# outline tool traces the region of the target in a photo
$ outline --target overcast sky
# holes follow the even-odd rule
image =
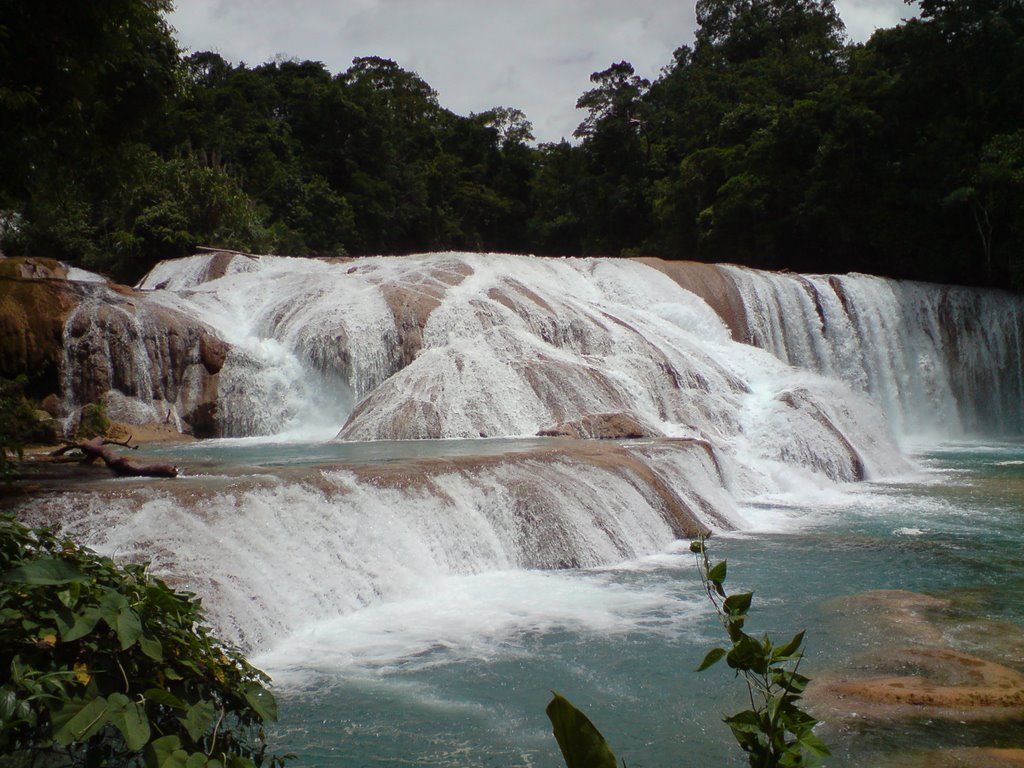
[[[631,62],[639,74],[653,81],[680,45],[693,43],[695,0],[300,0],[177,0],[171,19],[181,45],[190,51],[213,50],[232,62],[256,65],[281,57],[323,62],[333,74],[346,70],[354,57],[374,55],[392,59],[402,67],[416,72],[438,92],[441,105],[463,116],[500,105],[522,109],[533,124],[537,141],[556,141],[570,136],[584,115],[573,108],[578,97],[590,87],[589,75],[623,59]],[[917,10],[900,0],[834,0],[852,39],[862,42],[877,28],[893,26]]]

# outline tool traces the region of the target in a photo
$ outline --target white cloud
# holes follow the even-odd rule
[[[695,26],[694,4],[664,0],[558,0],[301,0],[178,0],[171,18],[181,44],[194,51],[213,50],[235,63],[259,64],[281,55],[323,62],[334,73],[346,70],[355,56],[375,55],[394,59],[401,67],[415,71],[438,92],[441,104],[462,115],[496,106],[516,107],[527,113],[539,141],[555,141],[570,135],[583,116],[573,108],[578,97],[590,87],[589,75],[623,59],[631,62],[640,75],[654,80],[679,45],[691,43]],[[865,39],[877,27],[894,25],[909,9],[899,0],[846,0],[837,4],[854,39]]]

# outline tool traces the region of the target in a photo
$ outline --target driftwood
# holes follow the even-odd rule
[[[116,454],[108,445],[119,445],[135,450],[139,447],[130,445],[131,437],[124,441],[118,441],[97,437],[81,442],[68,442],[62,447],[52,452],[51,456],[62,456],[75,449],[82,453],[81,463],[93,463],[100,458],[116,476],[174,477],[178,476],[178,468],[169,464],[138,464]]]

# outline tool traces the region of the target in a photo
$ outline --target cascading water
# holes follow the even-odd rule
[[[644,582],[645,569],[675,573],[674,540],[705,530],[794,530],[809,501],[846,511],[857,496],[853,481],[897,476],[913,469],[892,440],[927,431],[953,436],[976,430],[1022,431],[1021,323],[1024,301],[998,293],[901,283],[858,275],[839,277],[779,275],[731,267],[708,268],[736,292],[743,317],[722,318],[720,296],[698,296],[664,272],[634,260],[559,259],[450,253],[394,258],[319,260],[216,254],[160,264],[130,297],[83,302],[66,324],[66,402],[104,397],[123,418],[162,419],[167,408],[181,424],[192,425],[198,402],[212,403],[211,429],[224,437],[261,438],[163,449],[186,469],[175,482],[110,484],[38,502],[26,515],[62,523],[84,542],[118,557],[153,560],[155,571],[202,595],[219,630],[304,686],[308,671],[385,677],[407,666],[420,674],[462,642],[461,654],[499,655],[524,636],[555,638],[571,632],[686,633],[669,615],[695,617],[692,596]],[[539,431],[569,432],[582,423],[627,424],[644,438],[610,442],[534,438]],[[182,334],[162,353],[158,325],[191,319],[202,332]],[[107,373],[88,385],[82,360]],[[928,529],[926,518],[900,529],[915,537]],[[599,569],[626,563],[622,582]],[[577,582],[555,574],[559,569],[584,569]],[[221,355],[202,351],[217,342]]]
[[[1024,418],[1020,406],[1024,396],[1024,306],[1018,297],[999,292],[897,281],[864,275],[812,276],[766,273],[738,267],[724,266],[741,293],[748,320],[748,340],[790,364],[844,380],[879,401],[897,435],[928,433],[949,436],[983,433],[1015,435],[1024,431]]]

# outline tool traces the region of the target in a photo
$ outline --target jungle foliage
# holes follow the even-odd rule
[[[45,529],[31,529],[8,517],[0,517],[0,702],[0,753],[5,755],[5,765],[68,767],[128,765],[150,768],[274,768],[284,765],[284,758],[268,755],[262,723],[276,719],[276,704],[266,677],[233,649],[210,635],[203,621],[199,602],[193,595],[172,590],[140,565],[120,566]]]
[[[506,106],[463,117],[444,108],[427,82],[389,59],[365,56],[337,75],[314,61],[280,61],[254,66],[231,64],[213,52],[181,53],[165,18],[171,0],[108,0],[70,5],[9,0],[0,14],[0,211],[4,252],[51,255],[132,279],[163,257],[187,254],[198,244],[293,254],[398,253],[448,248],[562,255],[651,255],[823,272],[856,270],[907,278],[1020,288],[1024,280],[1024,6],[1016,0],[916,0],[908,21],[852,44],[831,0],[699,0],[696,35],[650,83],[623,60],[596,74],[576,105],[586,112],[575,139],[535,146],[525,114]]]
[[[15,459],[20,458],[25,447],[35,444],[48,443],[56,440],[53,428],[40,421],[34,408],[25,395],[27,377],[21,376],[13,380],[0,378],[0,481],[8,481],[14,478],[15,470]]]

